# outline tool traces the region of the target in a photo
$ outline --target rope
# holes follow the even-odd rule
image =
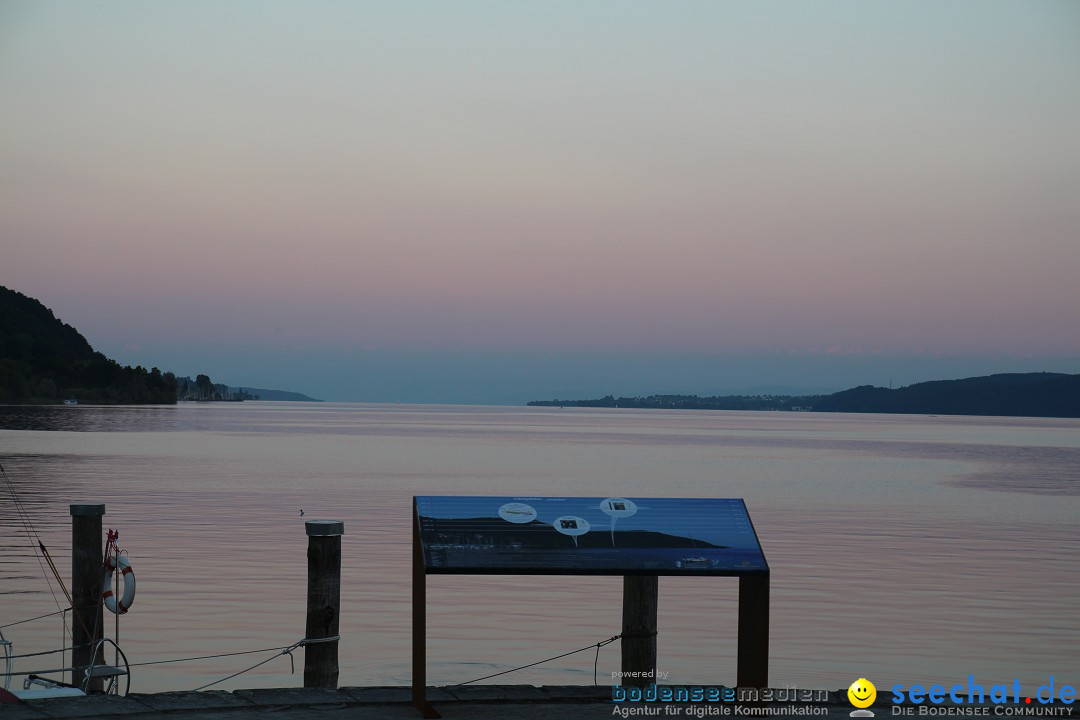
[[[0,464],[0,474],[12,498],[28,541],[33,549],[35,558],[46,580],[48,589],[62,619],[62,630],[61,645],[72,635],[68,627],[66,616],[67,610],[62,610],[51,580],[42,561],[42,554],[48,563],[58,584],[63,591],[68,603],[68,610],[72,609],[73,603],[71,597],[58,572],[44,544],[41,540],[34,526],[29,513],[24,506],[4,468]],[[37,548],[34,547],[34,540],[37,540]]]
[[[291,664],[291,672],[295,672],[295,668],[291,652],[301,646],[330,642],[335,642],[339,640],[341,636],[337,635],[332,637],[324,638],[310,639],[306,638],[286,647],[276,654],[259,662],[252,666],[215,681],[194,689],[197,692],[221,683],[253,670],[269,662],[282,655],[289,655]]]
[[[129,663],[128,667],[134,667],[209,659],[267,652],[280,651],[269,659],[258,664],[260,665],[280,655],[289,653],[299,647],[316,644],[336,641],[340,640],[340,634],[326,638],[304,639],[290,645],[272,648],[172,659],[149,661],[137,663]],[[8,673],[0,673],[0,677],[9,675],[14,676],[62,672],[66,669],[28,671]],[[64,649],[10,656],[14,659],[52,654],[77,648],[63,648]],[[234,677],[258,666],[257,665],[229,677]],[[87,647],[96,643],[88,643],[78,647]],[[230,678],[225,678],[212,684],[217,684]]]
[[[598,662],[599,649],[621,638],[621,635],[617,635],[605,640],[569,652],[525,665],[449,686],[447,687],[458,687],[507,674],[579,653],[595,647],[597,651],[596,661],[594,663],[594,686],[596,683],[596,670]]]
[[[291,647],[250,667],[215,681],[199,687],[195,689],[196,692],[203,690],[231,679],[257,668],[275,659],[281,655],[290,654],[291,659],[291,650],[296,647]]]
[[[598,662],[601,645],[598,643],[596,647],[596,652],[594,660],[594,687],[598,685],[597,679],[598,671]]]
[[[64,613],[72,609],[71,607],[65,609],[31,618],[10,623],[4,625],[0,625],[0,629],[11,627],[17,625],[26,623],[45,618],[50,617]]]
[[[91,642],[75,646],[62,648],[54,650],[44,651],[9,656],[12,659],[17,659],[30,657],[34,657],[53,654],[60,653],[91,646],[96,643]]]
[[[224,657],[252,654],[285,650],[293,646],[283,646],[279,647],[255,650],[226,653],[193,657],[150,661],[129,664],[132,667],[144,666],[184,662],[194,660],[214,659]]]
[[[74,604],[70,594],[66,586],[61,578],[58,570],[46,546],[39,540],[38,544],[41,552],[65,596],[68,602],[69,610]]]
[[[128,667],[136,667],[210,659],[268,652],[275,652],[275,654],[249,667],[215,681],[196,688],[195,691],[200,691],[239,676],[257,668],[283,655],[289,655],[292,664],[292,651],[304,646],[337,641],[341,639],[339,634],[328,638],[306,638],[287,646],[190,657],[130,663]],[[597,649],[594,661],[594,685],[597,685],[597,676],[599,653],[601,648],[620,639],[620,634],[607,639],[569,652],[521,666],[482,677],[448,686],[457,687],[478,682],[532,667],[582,652],[592,648]],[[0,676],[16,676],[65,672],[66,668],[60,669],[40,670],[10,673],[0,673]],[[77,648],[64,648],[64,649],[12,656],[12,659],[39,656],[75,649]],[[89,643],[80,647],[95,644]],[[293,664],[292,672],[296,671]]]
[[[0,473],[11,495],[19,517],[31,546],[34,550],[34,555],[47,581],[47,586],[59,612],[61,607],[41,557],[34,545],[35,538],[40,546],[44,547],[29,515],[2,465],[0,465]],[[67,631],[65,622],[65,632]]]
[[[105,664],[104,652],[99,641],[90,644],[98,645],[90,656],[87,674],[80,687],[84,692],[89,690],[94,679],[90,673],[98,664]],[[107,541],[101,564],[100,577],[104,578],[108,572],[109,556],[115,547],[115,541],[118,537],[118,532],[109,529],[107,533]],[[91,638],[99,638],[99,629],[102,633],[100,637],[103,637],[104,592],[101,592],[98,597],[96,609],[94,613],[94,629]],[[82,624],[81,616],[75,615],[80,618],[80,624]]]
[[[53,669],[29,671],[22,672],[0,673],[0,677],[10,677],[26,675],[48,674],[55,673],[65,673],[71,669],[69,668],[59,668],[57,669]]]

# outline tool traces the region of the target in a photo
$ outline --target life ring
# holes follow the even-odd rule
[[[117,558],[107,557],[106,568],[103,584],[103,599],[105,607],[115,614],[124,614],[130,609],[135,594],[136,584],[134,573],[126,556],[121,555]],[[112,588],[112,581],[113,573],[118,567],[124,579],[124,593],[118,603]]]

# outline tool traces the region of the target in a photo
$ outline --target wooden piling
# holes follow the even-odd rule
[[[621,647],[623,676],[621,685],[643,687],[656,682],[658,583],[658,576],[624,576],[623,610]]]
[[[95,643],[103,637],[102,589],[104,575],[102,533],[102,517],[105,513],[105,504],[70,504],[70,513],[72,520],[72,605],[73,621],[72,684],[82,687],[86,670],[91,664]],[[103,688],[103,679],[94,677],[86,687],[87,692],[101,692]],[[100,651],[94,664],[103,664],[103,657]]]
[[[305,522],[305,530],[308,537],[308,585],[305,638],[312,640],[336,637],[339,633],[341,569],[341,537],[344,531],[342,521],[313,520]],[[339,675],[338,649],[340,643],[336,640],[305,645],[304,687],[336,689]]]

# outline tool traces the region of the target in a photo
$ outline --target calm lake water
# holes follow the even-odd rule
[[[1080,420],[1035,419],[248,402],[157,407],[0,407],[0,462],[65,577],[70,573],[70,502],[106,503],[105,527],[118,528],[139,581],[134,607],[121,621],[120,642],[132,663],[288,645],[303,637],[306,578],[304,519],[344,520],[341,685],[409,684],[411,495],[428,494],[744,497],[772,570],[771,684],[836,689],[863,675],[883,687],[976,678],[990,684],[1019,678],[1029,693],[1054,674],[1059,684],[1080,679]],[[432,576],[429,585],[429,682],[461,682],[595,643],[620,632],[621,579],[608,577]],[[660,579],[659,666],[678,684],[734,683],[737,580],[729,578]],[[5,487],[0,490],[0,625],[57,610]],[[134,668],[133,692],[193,689],[253,664],[265,654]],[[537,684],[592,683],[594,653],[590,651],[493,681]],[[60,647],[63,626],[54,617],[3,630],[20,654]],[[285,657],[215,688],[301,686],[302,650],[293,675]],[[617,642],[599,652],[600,684],[620,665]],[[55,668],[59,655],[17,660],[16,671]]]

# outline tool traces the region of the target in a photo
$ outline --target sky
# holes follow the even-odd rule
[[[330,2],[73,2],[0,0],[0,284],[37,298],[113,359],[242,386],[294,390],[327,400],[514,404],[539,399],[651,394],[840,389],[1007,372],[1080,370],[1080,4],[1070,0],[858,2]]]

